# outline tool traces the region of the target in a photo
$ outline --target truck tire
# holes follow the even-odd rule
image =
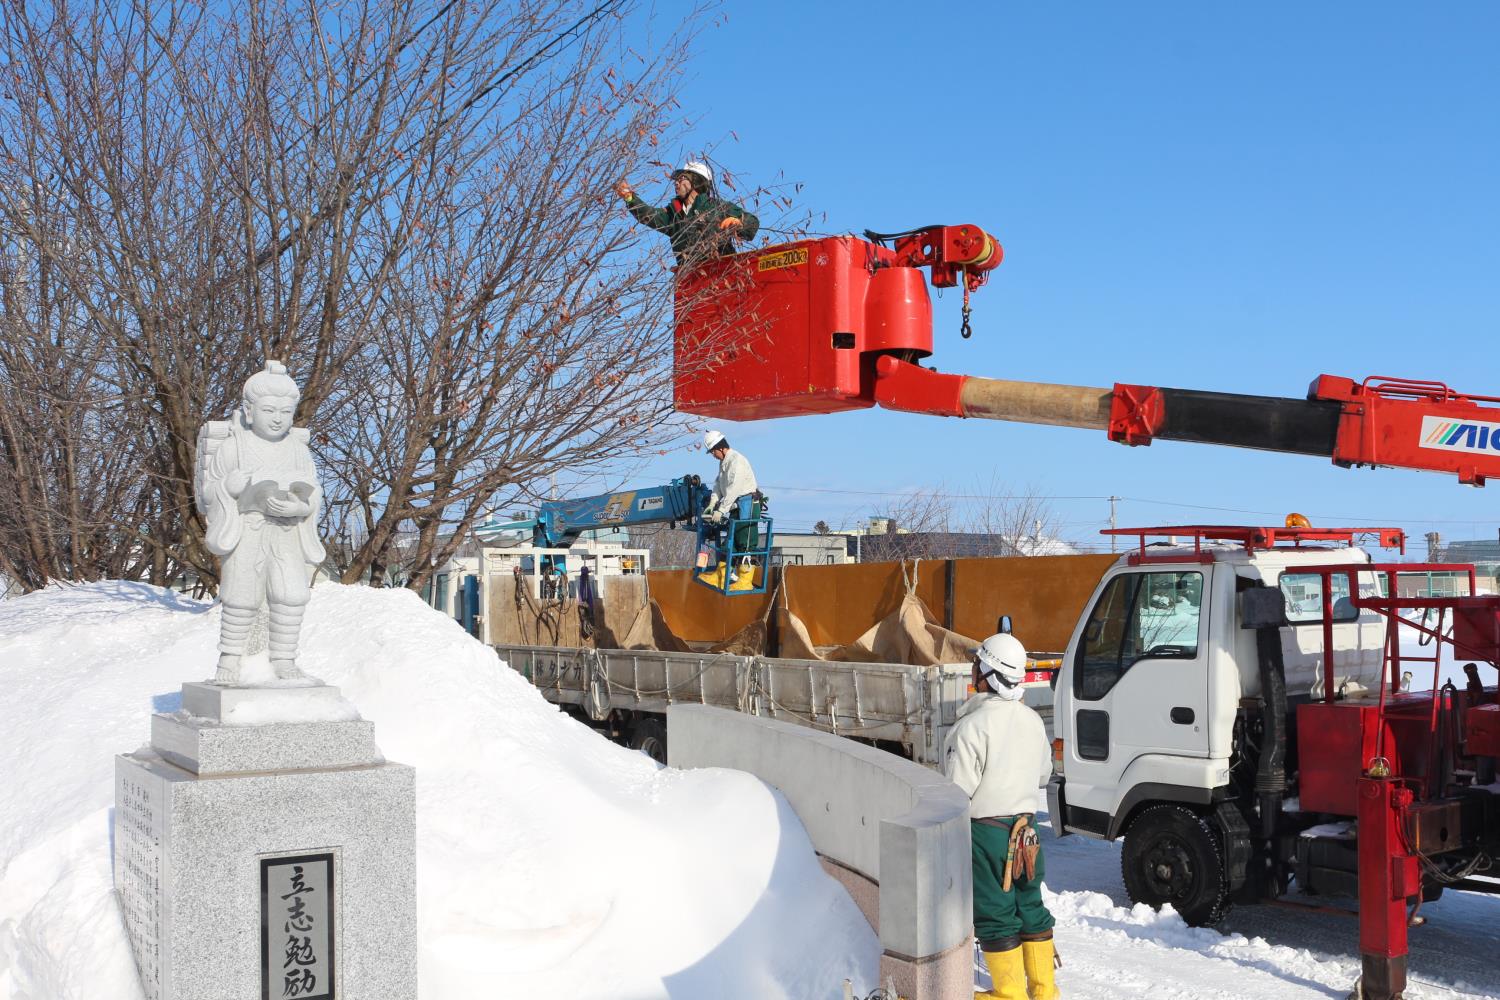
[[[1217,924],[1229,910],[1229,892],[1222,847],[1210,821],[1182,805],[1163,803],[1147,807],[1134,818],[1125,835],[1121,859],[1123,879],[1130,901],[1158,908],[1169,902],[1191,927]]]
[[[644,753],[659,763],[665,765],[667,761],[667,734],[664,719],[654,715],[645,715],[638,719],[631,734],[630,747]]]

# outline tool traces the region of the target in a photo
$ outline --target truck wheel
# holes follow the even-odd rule
[[[1135,817],[1126,833],[1122,853],[1122,877],[1130,900],[1157,908],[1169,902],[1190,926],[1217,924],[1229,910],[1227,879],[1221,845],[1209,821],[1182,805],[1160,804],[1147,807]]]
[[[643,716],[637,722],[631,737],[630,746],[644,753],[659,763],[667,764],[667,735],[664,720],[655,716]]]

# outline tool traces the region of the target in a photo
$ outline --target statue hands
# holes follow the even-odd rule
[[[306,517],[312,513],[311,503],[294,495],[288,499],[282,499],[275,497],[268,497],[265,501],[265,509],[268,514],[279,517]]]

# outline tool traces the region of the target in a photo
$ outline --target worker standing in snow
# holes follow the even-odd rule
[[[714,256],[726,256],[735,253],[734,239],[750,240],[757,234],[759,219],[739,205],[717,197],[712,168],[703,161],[689,161],[671,175],[676,195],[666,208],[656,208],[636,198],[633,187],[624,179],[614,187],[637,222],[667,234],[680,267],[701,262]]]
[[[707,505],[702,516],[710,524],[723,524],[732,518],[739,518],[740,500],[749,498],[749,517],[759,519],[765,506],[753,469],[744,455],[731,448],[724,434],[716,430],[707,430],[704,436],[704,449],[719,462],[719,471]],[[732,544],[736,552],[755,549],[759,543],[757,525],[747,522],[736,527]],[[753,586],[754,568],[750,557],[746,557],[737,568],[729,590],[748,590]],[[722,574],[727,571],[722,565],[715,571],[720,574],[718,581],[722,588]]]
[[[974,696],[963,705],[944,746],[945,774],[970,796],[975,933],[993,982],[990,992],[975,996],[1005,1000],[1055,1000],[1059,995],[1054,978],[1053,918],[1041,898],[1044,864],[1034,822],[1038,790],[1051,776],[1051,754],[1042,719],[1021,700],[1027,661],[1026,649],[1013,635],[1002,633],[987,638],[976,651],[973,667]]]

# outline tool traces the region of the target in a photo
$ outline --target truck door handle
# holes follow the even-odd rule
[[[1170,712],[1170,718],[1173,723],[1184,725],[1188,725],[1193,723],[1195,719],[1195,713],[1193,709],[1189,707],[1173,707]]]

